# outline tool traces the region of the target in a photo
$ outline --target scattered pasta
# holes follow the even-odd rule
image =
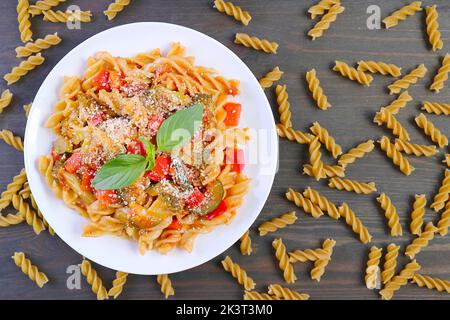
[[[22,169],[20,173],[14,177],[12,182],[8,184],[6,190],[2,192],[1,196],[0,197],[0,211],[9,206],[11,202],[14,195],[18,194],[23,187],[27,180],[25,169]]]
[[[275,253],[276,258],[279,262],[279,267],[283,272],[283,276],[286,283],[294,283],[297,279],[292,265],[289,261],[289,257],[287,253],[286,252],[286,248],[282,241],[281,237],[280,239],[277,239],[273,240],[272,245],[276,252]]]
[[[411,213],[411,217],[410,230],[412,234],[416,235],[420,235],[422,231],[423,219],[423,218],[425,214],[425,208],[427,203],[426,196],[423,194],[419,195],[415,194],[415,200],[413,204],[413,209]]]
[[[440,92],[440,90],[444,88],[445,83],[448,79],[448,75],[450,71],[450,54],[447,53],[443,59],[442,64],[434,78],[433,82],[430,87],[430,90],[434,91],[438,93]]]
[[[357,81],[358,83],[366,86],[370,86],[370,85],[373,80],[373,78],[370,74],[366,74],[366,73],[360,70],[358,70],[341,61],[335,61],[335,65],[333,69],[335,71],[339,72],[342,76],[347,78],[353,81]]]
[[[289,188],[286,194],[285,195],[287,199],[288,200],[295,203],[298,207],[302,208],[305,212],[311,214],[313,218],[318,218],[324,214],[320,207],[312,203],[312,201],[304,197],[301,193],[297,192],[290,188]]]
[[[34,265],[31,262],[25,255],[23,252],[15,252],[12,258],[17,267],[21,268],[22,272],[27,275],[34,282],[41,288],[49,281],[47,276],[42,272]]]
[[[276,217],[268,221],[264,222],[258,227],[259,233],[260,236],[264,236],[268,234],[268,233],[272,233],[278,230],[278,229],[285,228],[286,226],[294,224],[297,219],[297,217],[294,210],[290,212],[282,215],[278,217]]]
[[[313,189],[309,187],[303,192],[303,196],[308,199],[314,204],[318,206],[322,211],[326,213],[332,218],[336,220],[340,218],[339,210],[337,208],[335,204],[324,196],[314,189]]]
[[[77,21],[86,23],[91,21],[92,16],[91,11],[78,11],[80,10],[72,11],[67,11],[65,12],[58,10],[59,11],[47,10],[42,12],[43,16],[43,20],[54,23],[62,23],[73,22]]]
[[[345,9],[344,7],[339,4],[341,3],[337,3],[330,7],[330,8],[327,13],[323,15],[320,21],[310,30],[309,29],[308,35],[314,40],[317,38],[322,37],[323,34],[325,30],[329,29],[331,24],[336,21],[338,15],[342,13]]]
[[[112,297],[115,299],[122,293],[124,285],[125,285],[127,281],[128,273],[117,271],[116,273],[116,277],[113,281],[112,287],[111,288],[108,292],[108,296]]]
[[[0,140],[2,140],[7,144],[15,148],[16,150],[21,151],[24,149],[22,140],[20,137],[16,136],[9,130],[4,129],[0,131]]]
[[[286,126],[280,123],[279,122],[276,126],[277,132],[280,137],[285,138],[286,138],[291,141],[295,141],[300,144],[309,144],[314,138],[314,136],[308,133],[304,133],[298,130],[294,130],[294,129],[290,127],[286,127]]]
[[[384,288],[379,292],[384,300],[391,300],[395,292],[401,288],[399,287],[406,285],[420,269],[420,265],[414,260],[409,263],[401,270],[399,274],[393,277],[390,281],[386,283]]]
[[[16,57],[27,57],[33,54],[41,52],[43,50],[47,49],[60,43],[62,39],[58,36],[56,32],[54,34],[50,34],[46,35],[43,39],[38,39],[33,42],[29,42],[24,46],[20,46],[15,49],[16,53]]]
[[[414,167],[410,165],[409,161],[405,158],[403,156],[396,148],[395,145],[390,142],[388,137],[384,136],[383,136],[381,140],[379,142],[381,149],[386,153],[387,157],[391,159],[394,164],[400,168],[400,171],[406,175],[410,175],[415,169]]]
[[[228,2],[221,0],[215,0],[214,2],[214,6],[219,12],[223,12],[229,16],[233,16],[235,20],[240,21],[243,25],[247,26],[251,20],[252,18],[248,11],[242,10],[243,9],[239,6],[234,5],[232,2]]]
[[[432,6],[428,7],[425,9],[426,15],[426,28],[430,44],[431,44],[433,52],[443,48],[443,42],[441,39],[441,32],[439,31],[438,12],[435,4]]]
[[[382,75],[389,75],[393,77],[397,77],[401,76],[401,67],[396,66],[395,64],[391,64],[380,61],[377,61],[363,60],[358,62],[358,66],[357,70],[363,71],[364,72],[366,71],[372,73],[378,73]]]
[[[324,93],[316,74],[316,70],[314,69],[310,69],[306,74],[306,80],[308,84],[310,92],[312,93],[313,98],[317,103],[318,108],[324,110],[328,109],[331,105],[328,101],[327,97]]]
[[[387,128],[391,129],[393,134],[399,137],[399,139],[405,141],[409,141],[410,139],[409,135],[407,131],[392,113],[390,113],[387,109],[383,108],[377,113],[375,122],[379,121],[381,124],[385,123],[387,127]]]
[[[275,89],[275,92],[277,100],[278,107],[278,111],[280,118],[280,123],[286,127],[287,128],[288,128],[292,127],[291,116],[290,106],[289,99],[288,101],[289,96],[286,90],[286,85],[280,86],[282,85],[277,85]]]
[[[45,59],[44,56],[43,58],[39,52],[38,54],[28,57],[28,59],[20,63],[19,66],[14,67],[11,72],[5,75],[4,78],[7,82],[8,86],[18,81],[21,77],[25,76],[28,72],[34,69],[38,66],[44,63]]]
[[[312,127],[310,129],[313,134],[319,139],[320,143],[324,144],[326,149],[331,153],[334,158],[336,158],[340,155],[342,154],[342,149],[340,145],[336,143],[335,139],[329,134],[328,130],[321,126],[318,122],[314,122]]]
[[[290,262],[293,263],[301,262],[305,262],[309,261],[314,262],[318,260],[323,260],[329,258],[329,251],[322,248],[323,247],[318,247],[320,248],[314,249],[296,250],[288,253],[290,257]]]
[[[9,89],[3,91],[0,97],[0,113],[2,113],[4,109],[8,107],[12,101],[13,95]]]
[[[157,275],[157,281],[159,285],[160,283],[161,289],[161,293],[163,293],[166,299],[175,294],[171,281],[168,276],[167,274],[159,274],[161,275]]]
[[[323,164],[323,169],[322,173],[321,178],[341,177],[345,177],[345,168],[339,165],[333,165]],[[303,173],[311,177],[314,177],[314,174],[312,170],[312,166],[309,164],[304,164],[303,167]]]
[[[450,104],[442,103],[437,103],[426,101],[424,101],[423,104],[422,109],[431,114],[442,115],[450,115]]]
[[[251,238],[249,234],[249,230],[248,229],[240,239],[240,250],[242,255],[251,255],[252,251],[252,243]]]
[[[317,4],[312,6],[308,9],[308,13],[312,14],[311,15],[311,19],[315,19],[318,16],[320,16],[324,14],[328,11],[329,11],[332,6],[340,3],[340,0],[320,0]]]
[[[17,11],[17,15],[18,13],[17,19],[19,26],[20,37],[22,42],[25,43],[29,41],[32,41],[32,38],[33,34],[30,28],[31,28],[30,15],[28,9],[29,11],[29,4],[28,0],[18,0]]]
[[[377,191],[376,187],[374,182],[366,183],[362,183],[355,180],[348,179],[344,178],[335,177],[329,179],[329,183],[328,186],[335,189],[348,191],[350,192],[354,192],[358,194],[369,194]]]
[[[316,180],[319,181],[324,175],[324,164],[321,159],[322,155],[320,151],[321,145],[319,141],[319,137],[317,135],[309,144],[309,161],[311,165],[312,172]]]
[[[267,293],[262,293],[254,291],[245,291],[244,298],[244,300],[280,300],[280,299]]]
[[[369,253],[368,257],[367,266],[365,272],[365,284],[368,289],[376,289],[380,280],[380,267],[379,267],[381,259],[382,253],[382,249],[375,246],[372,246]]]
[[[447,202],[445,206],[445,210],[441,213],[441,216],[437,224],[438,231],[437,232],[442,236],[444,236],[448,234],[448,230],[450,226],[450,202]]]
[[[424,64],[420,64],[420,65],[402,78],[389,85],[388,88],[390,90],[390,94],[397,94],[401,92],[401,90],[407,90],[412,84],[416,84],[418,80],[422,78],[426,75],[427,71],[427,69]]]
[[[265,52],[267,53],[271,53],[276,54],[279,46],[278,43],[269,41],[265,39],[261,39],[257,37],[253,36],[249,36],[248,34],[242,33],[236,33],[235,39],[234,43],[239,44],[249,48],[252,48],[256,50],[260,50]]]
[[[400,139],[396,139],[395,144],[395,148],[398,150],[407,154],[418,156],[423,156],[430,157],[438,153],[438,151],[435,145],[421,145],[410,143],[406,141]]]
[[[259,82],[261,86],[263,89],[268,88],[272,86],[274,82],[276,82],[280,80],[284,73],[284,72],[280,70],[278,66],[277,66],[260,79]]]
[[[385,284],[389,282],[395,274],[396,270],[398,253],[399,253],[400,246],[399,246],[392,243],[387,246],[387,251],[384,257],[384,261],[383,270],[381,273],[381,280],[383,284]]]
[[[413,277],[411,282],[414,283],[420,287],[426,287],[429,289],[434,289],[440,292],[444,292],[450,293],[450,281],[448,280],[444,280],[439,278],[427,276],[416,273]]]
[[[385,25],[386,29],[393,28],[391,27],[397,26],[400,21],[406,20],[407,17],[414,15],[417,11],[421,11],[422,10],[420,1],[414,1],[409,4],[394,12],[389,16],[382,20]]]
[[[97,295],[97,300],[103,300],[108,299],[108,293],[96,271],[92,266],[90,262],[84,259],[81,265],[81,270],[82,274],[86,277],[88,283],[92,288],[92,292]]]
[[[402,229],[401,225],[399,221],[399,217],[397,211],[390,198],[384,193],[382,193],[376,200],[380,203],[381,207],[385,212],[385,216],[388,220],[388,225],[390,229],[390,233],[392,237],[402,236]]]
[[[333,253],[333,249],[336,243],[336,241],[332,239],[327,239],[323,242],[322,247],[322,249],[326,251],[328,254],[327,258],[322,259],[318,259],[314,262],[314,266],[311,270],[311,279],[320,282],[321,278],[324,274],[326,268],[331,260],[331,257]]]
[[[415,118],[416,125],[420,128],[424,130],[425,135],[429,136],[433,142],[437,143],[440,148],[442,148],[448,145],[448,139],[431,121],[430,122],[422,112],[420,115]]]
[[[12,204],[15,209],[20,213],[27,223],[28,225],[32,226],[33,230],[38,236],[42,231],[46,229],[43,222],[39,217],[35,211],[31,209],[29,205],[23,198],[16,194],[12,196]]]
[[[250,290],[254,289],[255,285],[255,283],[253,279],[247,275],[246,271],[242,268],[236,263],[233,262],[229,256],[225,256],[227,257],[221,262],[223,267],[225,271],[229,272],[236,280],[237,278],[238,283],[244,286],[245,290]]]
[[[409,95],[408,91],[405,91],[400,94],[397,99],[392,102],[392,103],[385,107],[383,109],[390,113],[394,115],[398,113],[402,108],[406,107],[407,103],[413,100],[413,98]],[[374,122],[381,126],[382,122],[382,120],[381,122],[380,117],[381,114],[377,113],[374,118]]]
[[[434,237],[434,235],[438,230],[433,224],[432,222],[429,222],[419,236],[413,240],[411,244],[409,244],[406,248],[405,253],[410,259],[414,259],[417,254],[425,247],[428,246],[429,241],[431,241]]]
[[[310,296],[308,294],[297,292],[285,287],[283,287],[277,284],[270,284],[268,288],[268,294],[274,296],[283,300],[309,300]]]
[[[374,142],[373,140],[369,140],[360,144],[354,148],[350,149],[347,153],[340,156],[338,160],[338,164],[342,167],[344,168],[348,165],[354,163],[356,159],[358,159],[362,158],[369,153],[374,149]]]
[[[444,208],[446,202],[449,200],[450,196],[450,169],[446,169],[444,174],[444,178],[439,189],[437,194],[435,195],[433,203],[429,207],[437,212],[438,212],[443,208]]]
[[[4,216],[0,214],[0,227],[8,227],[22,223],[24,220],[23,216],[19,213],[15,214],[8,214],[5,216]]]
[[[46,11],[51,9],[51,8],[60,4],[61,3],[67,1],[65,0],[38,0],[34,5],[30,5],[28,10],[31,15],[34,16],[42,14],[42,11]]]
[[[347,224],[347,225],[351,226],[354,233],[358,234],[361,242],[365,244],[369,243],[371,241],[372,237],[369,232],[367,228],[362,224],[361,220],[357,217],[356,216],[352,209],[348,206],[348,204],[344,202],[338,209],[340,214],[345,220]]]
[[[115,2],[110,3],[107,9],[103,12],[107,17],[109,21],[110,21],[115,18],[117,14],[123,10],[124,10],[125,7],[130,4],[131,0],[115,0]]]

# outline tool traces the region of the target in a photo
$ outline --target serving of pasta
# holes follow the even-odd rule
[[[213,69],[195,65],[194,57],[186,55],[186,49],[179,43],[173,43],[165,55],[158,48],[129,58],[115,57],[106,51],[100,52],[88,59],[86,69],[82,77],[64,77],[54,112],[44,125],[56,134],[50,154],[39,157],[38,167],[45,180],[57,197],[61,198],[68,207],[74,209],[87,219],[82,236],[95,237],[109,234],[135,240],[140,254],[156,248],[160,253],[167,253],[177,247],[191,252],[196,236],[210,232],[217,226],[227,224],[232,220],[250,188],[250,180],[244,173],[244,146],[250,139],[249,128],[238,128],[242,106],[233,100],[239,93],[239,81],[223,78]]]

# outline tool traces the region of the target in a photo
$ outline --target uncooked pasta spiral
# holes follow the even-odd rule
[[[416,235],[420,235],[422,231],[423,219],[423,218],[425,214],[425,208],[427,203],[426,196],[423,194],[419,195],[415,194],[415,200],[413,204],[413,209],[411,213],[411,217],[410,230],[412,234]]]
[[[27,181],[27,177],[25,171],[25,169],[22,169],[20,173],[14,177],[12,182],[8,184],[6,190],[1,194],[0,199],[0,211],[9,206],[12,200],[13,196],[19,192],[23,187],[23,186]]]
[[[0,214],[0,227],[8,227],[22,223],[24,220],[23,216],[19,213],[15,214],[9,214],[5,216],[4,216]]]
[[[243,25],[247,26],[252,18],[248,11],[242,10],[242,8],[233,4],[232,2],[226,2],[222,0],[215,0],[214,2],[214,6],[219,12],[223,12],[230,16],[234,17],[235,20],[240,21]]]
[[[426,75],[427,71],[427,69],[424,64],[420,64],[417,68],[413,69],[410,73],[406,74],[405,76],[388,86],[391,95],[394,94],[400,93],[401,90],[405,90],[407,89],[413,84],[417,83],[418,79],[422,78]]]
[[[319,260],[327,259],[329,256],[329,251],[325,250],[321,247],[320,248],[314,249],[297,250],[290,252],[288,252],[290,259],[289,259],[291,263],[302,262],[312,261],[313,262]]]
[[[339,190],[343,190],[351,192],[354,192],[358,194],[369,194],[377,191],[376,187],[374,182],[366,183],[362,183],[358,181],[344,178],[335,177],[329,179],[329,184],[327,185],[331,188],[334,188]]]
[[[238,283],[244,286],[245,290],[250,290],[254,289],[255,285],[255,283],[253,279],[248,276],[245,270],[241,268],[238,264],[233,262],[229,256],[225,256],[227,257],[225,259],[221,261],[223,267],[225,271],[229,272],[236,280],[237,278]]]
[[[339,4],[341,3],[335,3],[329,10],[326,14],[322,16],[321,20],[310,30],[309,30],[308,34],[312,39],[313,40],[322,36],[325,30],[329,29],[329,28],[331,24],[332,23],[336,21],[338,15],[342,13],[345,9],[344,7]]]
[[[309,146],[309,161],[311,165],[313,174],[317,181],[318,181],[322,178],[324,174],[323,167],[324,165],[321,159],[322,155],[320,151],[321,144],[319,141],[319,137],[316,136],[310,143]]]
[[[131,0],[117,0],[114,2],[110,3],[107,9],[103,12],[107,17],[109,21],[110,21],[115,18],[115,17],[118,13],[119,12],[123,10],[125,6],[129,5]]]
[[[333,249],[336,243],[336,241],[332,239],[327,239],[323,242],[322,247],[322,249],[326,251],[328,254],[327,258],[322,259],[318,259],[314,262],[314,266],[311,270],[311,279],[320,282],[321,278],[325,272],[325,270],[329,263],[331,259],[331,257],[333,253]]]
[[[288,128],[292,127],[291,117],[290,104],[288,100],[289,96],[286,90],[286,85],[280,86],[282,85],[277,85],[275,90],[277,101],[278,107],[278,111],[280,118],[280,123],[284,125],[284,126]]]
[[[279,229],[286,227],[288,225],[294,224],[297,219],[297,217],[294,210],[290,212],[282,215],[278,217],[276,217],[268,221],[264,222],[258,227],[259,233],[260,236],[264,236],[268,234],[276,231]]]
[[[261,86],[263,89],[268,88],[272,86],[274,82],[279,81],[284,73],[284,72],[280,70],[278,66],[277,66],[260,79],[259,82]]]
[[[448,145],[448,138],[437,128],[435,126],[431,121],[430,122],[422,112],[420,115],[415,118],[415,121],[418,127],[422,129],[426,135],[430,137],[433,142],[437,143],[440,148],[442,148]]]
[[[339,157],[338,164],[344,168],[349,164],[350,164],[354,163],[356,159],[362,158],[367,154],[371,152],[374,148],[374,142],[373,140],[369,140],[360,144],[354,148],[350,149],[347,153],[344,154]]]
[[[11,72],[5,75],[4,78],[7,82],[8,85],[12,84],[16,82],[30,71],[34,69],[38,66],[44,63],[45,59],[46,58],[42,57],[40,53],[37,54],[29,57],[27,60],[23,61],[17,66],[12,69]]]
[[[288,283],[294,283],[297,279],[292,265],[289,261],[289,257],[286,252],[286,248],[282,241],[281,237],[280,239],[277,239],[273,240],[272,245],[276,252],[275,253],[276,258],[279,262],[279,267],[283,272],[283,276],[287,284]]]
[[[345,168],[339,165],[333,165],[323,164],[323,170],[321,178],[341,177],[345,177]],[[311,177],[314,177],[314,174],[312,170],[312,166],[309,164],[304,164],[303,167],[303,173]]]
[[[69,11],[65,12],[58,10],[59,11],[47,10],[42,12],[44,17],[43,19],[44,21],[48,21],[54,23],[62,23],[78,21],[81,22],[91,22],[91,18],[92,16],[91,11],[78,11],[80,10],[73,11]]]
[[[423,103],[422,110],[424,110],[429,113],[439,115],[450,115],[450,104],[442,103],[433,103],[435,102],[424,101]]]
[[[412,241],[406,248],[405,253],[410,259],[414,259],[417,254],[424,248],[429,245],[427,244],[433,239],[435,234],[438,230],[433,224],[432,222],[429,222],[419,236]]]
[[[410,139],[409,135],[407,131],[392,113],[390,113],[387,109],[383,108],[377,113],[377,120],[374,120],[374,123],[378,121],[386,124],[387,128],[391,129],[393,134],[399,137],[399,139],[403,140],[404,141],[409,141]]]
[[[244,298],[244,300],[280,300],[280,298],[278,298],[267,293],[262,293],[254,291],[245,291]]]
[[[378,198],[377,196],[377,201],[379,202],[381,207],[385,212],[385,216],[388,220],[388,225],[390,229],[390,233],[392,237],[401,236],[402,236],[402,228],[400,223],[399,222],[399,217],[395,207],[392,203],[391,199],[384,193],[382,193]]]
[[[329,134],[328,130],[321,126],[318,122],[314,122],[312,127],[310,129],[313,134],[317,137],[318,137],[320,142],[325,145],[325,147],[332,155],[335,158],[342,154],[342,149],[340,145],[336,143],[335,139]]]
[[[56,32],[54,34],[50,34],[46,35],[43,39],[37,39],[36,41],[28,43],[24,46],[20,46],[15,49],[16,53],[16,57],[27,57],[31,55],[42,51],[58,44],[61,42],[61,38],[58,36]]]
[[[401,246],[399,246],[392,243],[388,245],[386,255],[385,253],[384,260],[383,270],[381,273],[381,279],[383,284],[385,284],[389,282],[395,274],[397,263],[397,259],[400,247]]]
[[[13,95],[9,89],[3,91],[0,97],[0,113],[2,113],[5,108],[9,106],[12,100],[13,96]]]
[[[108,296],[112,297],[115,299],[122,293],[124,285],[125,285],[127,281],[128,273],[127,273],[120,271],[116,272],[116,277],[113,281],[112,287],[111,288],[108,292]]]
[[[405,6],[394,12],[389,16],[382,20],[385,25],[387,30],[388,29],[396,25],[401,21],[406,20],[407,17],[414,15],[416,11],[420,11],[422,10],[420,1],[415,1]]]
[[[439,189],[437,194],[435,195],[433,203],[429,207],[433,209],[437,212],[444,208],[445,203],[449,200],[450,194],[450,170],[446,169],[445,171],[444,178]]]
[[[320,0],[317,4],[312,6],[308,9],[308,13],[312,14],[311,15],[311,19],[314,19],[318,16],[320,16],[324,14],[334,5],[340,3],[340,0]]]
[[[373,289],[377,288],[379,280],[380,273],[380,269],[379,265],[381,260],[382,252],[382,248],[377,248],[376,246],[372,246],[369,253],[368,258],[367,265],[365,273],[365,283],[367,288],[369,289]]]
[[[366,86],[370,86],[370,84],[373,80],[373,78],[370,74],[366,74],[366,73],[360,70],[358,70],[341,61],[335,61],[335,65],[333,69],[333,70],[338,72],[343,76],[353,81],[356,81],[361,84]]]
[[[42,11],[46,11],[59,4],[66,1],[67,0],[38,0],[34,5],[30,5],[28,10],[31,15],[33,16],[42,14]]]
[[[16,194],[12,196],[12,204],[15,209],[22,215],[28,224],[28,225],[32,226],[33,230],[38,236],[42,231],[46,229],[44,225],[42,220],[40,219],[35,211],[31,209],[29,205],[25,201],[23,198]]]
[[[31,191],[28,180],[27,182],[24,183],[23,187],[18,193],[18,195],[22,197],[24,199],[29,199],[31,195]]]
[[[450,281],[441,279],[434,277],[427,276],[416,273],[413,277],[411,282],[416,284],[420,287],[426,287],[429,289],[434,289],[440,292],[444,292],[450,293]]]
[[[279,122],[276,126],[278,135],[283,138],[286,138],[291,141],[295,141],[300,144],[309,144],[314,137],[314,136],[308,133],[305,133],[298,130],[294,130],[294,129],[290,127],[286,127],[286,126],[280,123]]]
[[[348,204],[344,202],[338,209],[340,214],[345,220],[347,224],[348,225],[352,227],[353,232],[354,232],[359,235],[360,241],[365,244],[370,242],[372,237],[369,232],[367,228],[362,224],[361,220],[357,217],[356,216],[352,209],[348,206]]]
[[[441,39],[441,32],[439,31],[438,14],[436,7],[436,5],[432,5],[434,6],[427,7],[425,10],[426,14],[426,28],[430,44],[431,44],[433,52],[443,48],[443,42]]]
[[[303,208],[303,210],[307,213],[311,214],[314,218],[318,218],[324,214],[322,210],[316,205],[312,203],[312,201],[304,197],[301,193],[297,192],[290,188],[289,188],[286,194],[285,195],[287,199],[288,200],[295,203],[297,207]]]
[[[404,91],[406,92],[401,93],[396,100],[395,100],[390,104],[388,106],[384,107],[384,110],[394,115],[398,113],[402,108],[406,107],[407,103],[413,100],[413,98],[409,95],[408,91]],[[380,115],[380,114],[377,113],[373,121],[379,125],[383,124],[381,123],[383,122],[379,119]]]
[[[407,142],[400,139],[396,139],[395,144],[395,148],[398,150],[403,152],[407,154],[412,154],[416,156],[423,156],[430,157],[438,153],[438,151],[435,145],[420,145]]]
[[[324,93],[316,74],[316,69],[312,69],[306,73],[306,78],[309,88],[309,89],[312,94],[313,98],[317,103],[318,108],[325,110],[332,106],[330,104],[328,101],[327,97]]]
[[[97,300],[103,300],[108,299],[108,293],[96,271],[92,266],[90,262],[84,259],[81,265],[81,270],[82,274],[86,277],[88,283],[92,288],[92,292],[97,295]]]
[[[378,73],[382,75],[389,75],[394,77],[398,77],[401,76],[401,68],[395,65],[396,64],[391,64],[380,61],[363,60],[358,62],[358,66],[357,70],[363,71],[367,71],[371,73]]]
[[[28,117],[31,110],[32,104],[33,103],[29,103],[29,104],[23,106],[23,107],[26,117]]]
[[[0,131],[0,139],[2,140],[9,145],[13,147],[17,150],[19,151],[23,151],[23,143],[21,138],[17,136],[14,136],[14,135],[11,131],[4,129]]]
[[[386,154],[388,158],[392,159],[393,163],[400,168],[400,171],[406,175],[410,175],[415,169],[414,167],[410,165],[409,161],[405,158],[403,156],[395,147],[395,145],[390,142],[388,137],[384,136],[383,136],[381,140],[379,142],[381,148]]]
[[[316,190],[309,187],[303,192],[303,196],[308,199],[314,204],[318,206],[322,211],[326,213],[332,218],[336,220],[340,218],[340,215],[338,210],[335,204],[324,196],[320,194],[317,190]]]
[[[252,242],[249,234],[249,230],[248,229],[240,239],[240,250],[242,255],[250,255],[252,252]]]
[[[441,162],[447,165],[449,168],[450,166],[450,154],[445,154],[444,158],[445,159]]]
[[[445,82],[448,80],[448,74],[450,71],[450,54],[447,53],[443,59],[442,64],[434,78],[433,82],[430,87],[431,90],[437,92],[438,94],[442,88],[443,90]]]
[[[32,40],[32,36],[33,34],[30,28],[31,28],[30,15],[28,11],[29,9],[29,4],[28,0],[18,0],[18,4],[16,8],[18,16],[17,15],[17,20],[19,24],[19,29],[21,41],[24,43]]]
[[[308,300],[310,296],[308,294],[297,292],[285,287],[283,287],[277,284],[270,284],[268,288],[268,292],[269,294],[281,299],[286,300]]]
[[[437,225],[438,231],[441,236],[444,236],[448,234],[448,230],[450,226],[450,202],[447,202],[445,208],[445,209],[441,214],[440,220],[438,221]]]
[[[166,299],[175,294],[174,291],[171,281],[168,276],[167,274],[159,274],[161,275],[157,275],[157,279],[158,285],[159,283],[161,287],[161,291],[164,295]]]
[[[27,258],[23,252],[15,252],[12,258],[17,267],[21,268],[22,272],[25,274],[41,288],[49,281],[46,275],[37,268],[37,266],[33,265],[29,259]]]
[[[249,48],[252,48],[256,50],[260,50],[265,52],[267,53],[271,53],[276,54],[277,52],[278,47],[278,43],[269,41],[265,39],[261,39],[257,37],[253,36],[249,36],[248,34],[242,33],[236,33],[234,43],[239,44]]]
[[[393,277],[390,281],[386,283],[384,288],[379,292],[384,300],[390,300],[393,296],[395,292],[401,288],[399,287],[406,285],[420,269],[420,265],[414,260],[409,263],[401,270],[399,274]]]
[[[53,229],[48,223],[44,217],[42,213],[38,207],[34,197],[31,193],[30,195],[30,200],[32,208],[37,211],[38,216],[42,221],[43,224],[46,229],[47,227],[49,232],[53,237],[55,234],[55,233]]]

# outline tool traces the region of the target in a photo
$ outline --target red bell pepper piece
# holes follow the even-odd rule
[[[93,190],[92,183],[91,185],[92,180],[95,176],[95,170],[91,169],[92,168],[85,167],[82,174],[82,178],[81,185],[83,190],[86,191],[92,192]]]
[[[226,212],[228,208],[226,202],[223,200],[222,200],[217,208],[212,211],[205,216],[207,220],[211,220],[221,215]]]
[[[128,153],[140,155],[145,157],[146,156],[146,152],[144,144],[139,140],[135,139],[134,139],[128,144],[127,145],[127,151]]]
[[[93,126],[97,126],[103,122],[105,121],[103,113],[99,112],[93,114],[87,119],[90,121]]]
[[[165,119],[163,115],[161,114],[154,116],[149,119],[147,128],[149,129],[150,133],[152,136],[156,135],[160,127],[164,121]]]
[[[226,116],[224,120],[225,125],[230,126],[237,126],[239,123],[240,116],[242,107],[241,108],[241,104],[237,103],[229,102],[230,103],[226,103],[223,107],[226,113]]]
[[[76,152],[71,155],[71,156],[64,164],[64,168],[67,172],[72,173],[72,174],[77,172],[82,166],[83,154],[80,152]]]
[[[182,227],[182,223],[175,217],[174,217],[171,224],[165,229],[172,230],[180,230]]]
[[[204,201],[205,197],[203,193],[197,188],[195,188],[193,192],[187,197],[186,202],[186,203],[189,208],[193,208],[197,207]]]
[[[239,90],[238,88],[239,82],[235,80],[231,80],[230,82],[230,86],[229,93],[230,95],[235,96],[239,94]]]
[[[231,171],[235,172],[240,173],[242,172],[245,166],[244,158],[244,154],[243,150],[235,148],[226,148],[225,153],[225,164],[231,165],[230,166]]]
[[[111,91],[111,87],[109,81],[110,74],[109,70],[106,69],[102,69],[97,75],[94,80],[94,85],[99,89],[97,90],[102,90]]]
[[[61,159],[61,155],[57,154],[52,147],[51,152],[51,156],[53,160],[53,162],[55,162]]]
[[[115,70],[111,70],[110,72],[109,70],[109,84],[112,89],[119,89],[124,85],[125,79],[124,81],[124,76],[122,73]]]
[[[146,172],[146,176],[152,180],[157,182],[163,180],[161,179],[167,178],[170,172],[170,170],[171,160],[169,156],[163,155],[159,155],[155,160],[155,166],[150,170]]]

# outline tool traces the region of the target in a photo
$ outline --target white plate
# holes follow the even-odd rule
[[[191,29],[171,24],[147,22],[129,24],[113,28],[100,33],[83,42],[71,51],[57,64],[44,81],[35,98],[26,129],[25,140],[25,165],[31,189],[42,212],[59,237],[80,254],[97,263],[112,269],[130,273],[148,275],[178,272],[197,266],[208,261],[223,252],[239,239],[242,234],[251,226],[262,209],[271,189],[277,165],[278,147],[274,119],[268,102],[265,95],[251,71],[233,52],[212,38]],[[45,121],[53,112],[53,107],[58,98],[58,93],[65,75],[76,75],[81,76],[86,67],[87,58],[104,49],[117,56],[130,56],[159,47],[166,53],[169,48],[170,42],[180,41],[187,49],[187,54],[196,57],[196,64],[217,69],[224,77],[238,79],[241,83],[240,87],[241,95],[235,99],[244,106],[240,126],[267,131],[265,135],[269,141],[262,141],[261,147],[270,149],[262,158],[263,162],[247,165],[244,172],[252,179],[251,189],[238,213],[229,225],[219,227],[208,234],[197,237],[192,254],[178,249],[164,255],[152,250],[143,256],[138,253],[136,242],[111,236],[95,238],[84,238],[80,236],[87,220],[74,211],[66,207],[63,202],[55,197],[38,171],[37,164],[39,156],[49,153],[54,137],[51,130],[44,128]],[[249,147],[258,146],[258,139],[253,139]]]

